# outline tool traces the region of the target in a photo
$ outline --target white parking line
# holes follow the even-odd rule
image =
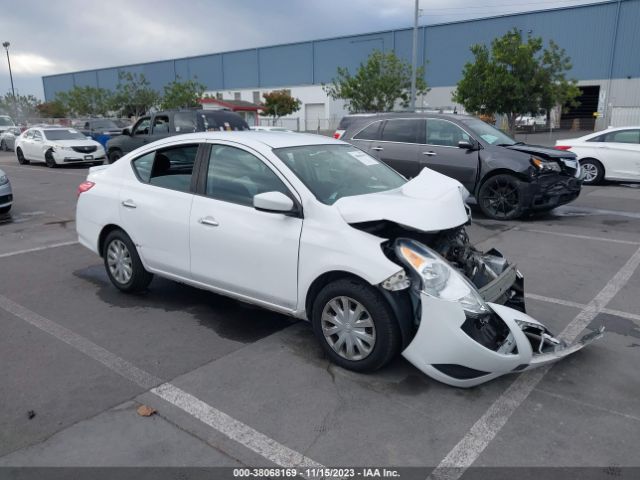
[[[0,294],[0,308],[20,319],[62,341],[91,358],[99,362],[114,372],[166,401],[201,421],[230,439],[242,445],[277,465],[287,468],[301,467],[324,468],[321,464],[285,446],[184,391],[137,367],[93,342],[5,297]]]
[[[623,240],[619,239],[605,237],[584,235],[567,233],[563,232],[558,232],[536,229],[532,229],[516,227],[512,230],[527,232],[546,234],[571,238],[583,239],[588,240],[594,240],[607,242],[614,243],[632,245],[640,245],[640,241]]]
[[[552,366],[547,366],[519,376],[495,402],[488,409],[431,473],[428,478],[436,480],[458,480],[468,468],[472,465],[500,431],[518,407],[523,403],[549,370]],[[581,331],[593,320],[624,286],[640,264],[640,247],[618,272],[611,279],[589,304],[585,306],[563,331],[560,336],[569,341],[575,340]]]
[[[534,300],[557,304],[580,309],[586,308],[586,304],[579,303],[540,295],[527,293],[524,297]],[[640,321],[640,315],[623,311],[605,308],[601,309],[601,313],[612,315],[636,321]]]
[[[55,248],[72,245],[79,243],[76,241],[66,241],[68,242],[63,242],[46,245],[44,246],[10,252],[0,254],[0,258],[4,258],[22,254],[40,251]]]

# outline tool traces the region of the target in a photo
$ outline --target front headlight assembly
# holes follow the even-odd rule
[[[470,281],[454,268],[443,258],[435,252],[422,244],[410,239],[397,239],[395,247],[396,256],[413,271],[420,281],[421,291],[430,296],[439,299],[459,303],[465,311],[474,316],[490,312],[489,308],[477,290]]]
[[[3,175],[1,176],[0,177],[0,186],[4,185],[10,182],[7,175]]]
[[[555,162],[550,161],[546,161],[538,157],[532,156],[530,160],[531,165],[540,173],[561,172],[561,168],[559,164]]]

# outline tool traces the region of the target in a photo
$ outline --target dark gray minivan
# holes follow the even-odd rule
[[[581,171],[575,155],[569,152],[517,142],[503,132],[473,116],[449,114],[407,113],[355,114],[344,117],[334,137],[349,142],[384,162],[408,178],[416,176],[423,168],[427,167],[460,181],[475,198],[483,213],[490,218],[506,220],[517,218],[528,212],[549,210],[578,198],[581,187]]]

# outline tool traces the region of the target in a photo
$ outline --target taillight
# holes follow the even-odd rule
[[[345,132],[345,130],[336,130],[333,136],[336,139],[341,139]]]
[[[555,146],[554,149],[565,151],[569,150],[569,149],[573,147],[569,146],[566,146],[558,145],[560,146]]]
[[[91,189],[91,188],[95,186],[95,183],[90,181],[84,181],[78,186],[77,191],[77,195],[80,196],[80,194],[84,193]]]

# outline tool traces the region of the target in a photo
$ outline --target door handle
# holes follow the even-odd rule
[[[375,151],[383,151],[383,147],[376,146],[378,147],[372,147],[371,149]]]
[[[437,155],[437,153],[432,151],[427,151],[423,152],[423,155],[428,156],[433,156]]]
[[[122,206],[128,208],[133,209],[137,208],[137,206],[133,200],[129,199],[126,200],[122,202]]]
[[[198,221],[199,223],[204,225],[217,227],[220,224],[212,217],[209,216],[201,218]]]

